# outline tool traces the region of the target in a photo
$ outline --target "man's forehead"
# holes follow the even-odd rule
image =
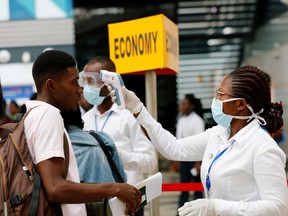
[[[91,72],[95,72],[100,73],[101,68],[102,69],[105,69],[102,64],[98,62],[94,62],[94,63],[87,64],[84,68],[84,71]]]

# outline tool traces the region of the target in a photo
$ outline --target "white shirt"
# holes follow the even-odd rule
[[[195,112],[193,111],[188,115],[184,115],[179,118],[177,122],[176,129],[176,136],[178,139],[197,134],[203,132],[205,129],[205,124],[204,120]]]
[[[29,113],[24,122],[25,129],[25,133],[30,154],[31,154],[34,163],[37,164],[42,161],[47,160],[54,157],[60,157],[64,158],[63,139],[63,135],[65,131],[65,133],[69,144],[69,166],[66,180],[77,182],[80,182],[77,164],[74,154],[70,139],[64,127],[63,121],[59,110],[55,107],[47,103],[40,101],[35,100],[31,100],[26,102],[27,110],[36,107]],[[86,215],[86,208],[84,204],[62,204],[61,206],[62,212],[64,216],[73,216]]]
[[[157,159],[155,149],[149,140],[144,134],[140,126],[136,121],[133,115],[126,109],[122,110],[118,109],[117,105],[113,103],[111,109],[102,114],[99,112],[97,106],[95,106],[83,115],[84,125],[84,130],[90,131],[88,130],[102,131],[107,133],[113,140],[116,146],[124,166],[125,171],[127,175],[127,183],[134,185],[144,179],[143,174],[152,174],[155,170],[157,166]]]
[[[155,121],[144,107],[138,117],[137,120],[147,131],[153,143],[162,155],[172,160],[193,161],[202,160],[201,175],[202,183],[205,189],[206,196],[208,195],[205,182],[209,166],[219,150],[229,146],[231,142],[235,141],[219,159],[215,163],[212,167],[210,173],[211,187],[209,195],[210,198],[216,199],[216,213],[222,216],[252,215],[255,216],[285,216],[288,212],[288,193],[285,169],[286,156],[277,144],[265,130],[261,128],[258,122],[254,120],[241,130],[233,137],[228,141],[229,130],[220,126],[216,126],[209,129],[202,133],[178,140],[171,134],[162,128],[161,124]]]

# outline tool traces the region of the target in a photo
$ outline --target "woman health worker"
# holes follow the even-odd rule
[[[125,97],[126,108],[132,112],[138,121],[147,131],[152,142],[163,156],[171,160],[188,161],[202,161],[201,174],[201,180],[205,190],[206,198],[188,202],[178,209],[180,216],[197,216],[201,215],[212,216],[216,215],[227,216],[247,215],[256,216],[283,216],[288,214],[288,194],[285,169],[286,156],[267,132],[274,132],[283,126],[283,108],[281,103],[271,103],[270,86],[269,78],[266,73],[253,66],[242,66],[223,78],[212,102],[211,107],[213,117],[218,125],[211,128],[202,133],[178,140],[161,126],[148,112],[134,92],[127,90],[124,86],[122,90]],[[115,94],[111,91],[113,98]]]

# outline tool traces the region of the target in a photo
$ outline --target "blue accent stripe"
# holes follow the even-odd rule
[[[66,14],[67,18],[71,18],[73,15],[73,7],[72,0],[51,0],[51,2],[52,2],[56,5]]]
[[[26,1],[20,0],[11,0],[9,1],[10,7],[9,6],[10,16],[10,20],[20,20],[35,19],[35,0],[24,0]]]

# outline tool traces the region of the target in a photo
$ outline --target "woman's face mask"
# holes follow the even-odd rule
[[[227,99],[222,101],[215,98],[214,98],[212,102],[211,107],[212,115],[214,120],[217,124],[227,128],[229,127],[233,118],[240,119],[248,119],[247,122],[254,118],[257,120],[260,125],[266,125],[266,122],[264,118],[259,115],[259,114],[263,112],[263,109],[259,112],[255,114],[252,108],[252,107],[247,104],[246,105],[250,111],[251,113],[251,115],[247,116],[238,116],[228,115],[224,113],[223,112],[223,103],[238,100],[242,99],[240,98],[233,98]]]
[[[239,98],[233,98],[227,99],[222,101],[215,98],[214,98],[212,102],[211,107],[212,115],[214,120],[217,124],[222,126],[226,128],[228,128],[229,127],[232,120],[234,116],[223,113],[223,103],[233,101],[241,99]]]

